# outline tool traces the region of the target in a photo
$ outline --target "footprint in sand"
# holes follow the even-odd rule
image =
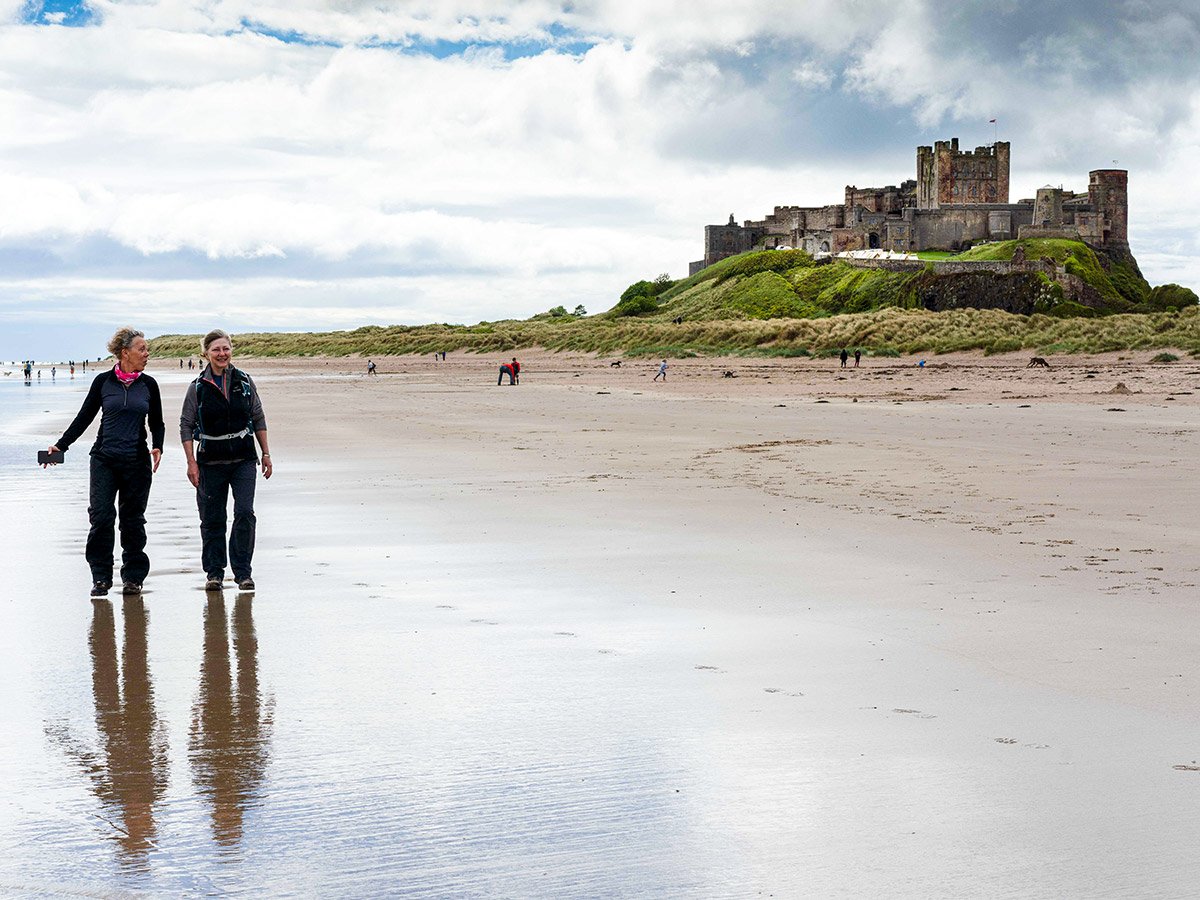
[[[553,633],[557,636],[564,636],[575,637],[576,635],[575,633],[567,631],[559,631]]]
[[[723,673],[723,670],[715,666],[709,665],[695,665],[694,668],[701,671],[711,671],[717,673]]]
[[[497,621],[484,619],[480,618],[470,620],[472,624],[484,624],[494,626],[501,624]]]
[[[891,712],[902,714],[914,715],[923,719],[930,719],[937,717],[933,714],[927,714],[923,713],[919,710],[902,708],[894,708]]]
[[[445,604],[439,604],[434,608],[440,609],[453,610],[457,608],[456,606]]]
[[[780,694],[791,697],[801,697],[805,695],[802,692],[796,691],[786,691],[782,689],[773,687],[766,687],[763,691],[773,694]]]
[[[1180,771],[1200,771],[1200,765],[1192,764],[1191,765],[1185,764],[1180,764],[1173,766],[1173,769]]]

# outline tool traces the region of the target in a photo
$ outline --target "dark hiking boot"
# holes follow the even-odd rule
[[[106,597],[111,587],[111,583],[104,581],[95,581],[92,586],[90,594],[92,598],[102,597]]]
[[[223,576],[216,574],[210,574],[206,576],[205,591],[219,591],[223,589]]]
[[[237,581],[238,590],[247,592],[255,590],[255,583],[251,577],[248,576]]]
[[[140,583],[129,581],[123,581],[122,594],[126,596],[131,596],[140,595],[142,592],[142,584]]]

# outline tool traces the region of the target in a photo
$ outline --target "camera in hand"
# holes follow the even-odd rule
[[[39,465],[56,464],[61,464],[65,462],[65,451],[61,450],[54,451],[40,450],[37,455],[37,460]]]

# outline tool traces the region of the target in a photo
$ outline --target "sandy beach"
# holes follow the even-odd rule
[[[170,892],[547,896],[1186,896],[1195,890],[1200,829],[1200,492],[1193,470],[1200,451],[1200,361],[1151,364],[1152,352],[1052,358],[1050,369],[1025,369],[1028,356],[850,360],[670,359],[667,382],[652,382],[658,361],[521,351],[521,385],[494,384],[501,356],[382,357],[372,378],[363,359],[235,360],[257,379],[268,417],[276,475],[258,488],[257,594],[212,601],[201,589],[195,507],[173,428],[187,376],[173,359],[150,363],[163,384],[168,446],[148,510],[152,570],[142,601],[88,602],[84,453],[51,473],[26,464],[72,417],[87,382],[1,386],[5,413],[20,424],[0,445],[0,478],[16,581],[0,611],[3,777],[13,788],[0,821],[0,893]],[[111,633],[121,659],[120,712],[106,706],[109,650],[96,636]],[[131,652],[147,674],[129,680]]]

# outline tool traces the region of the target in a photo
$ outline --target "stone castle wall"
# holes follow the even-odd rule
[[[727,225],[705,226],[705,258],[689,265],[692,274],[721,259],[757,248],[799,247],[814,252],[880,248],[896,251],[944,250],[957,251],[981,242],[1027,237],[1057,237],[1082,240],[1098,248],[1127,250],[1127,171],[1111,169],[1091,171],[1087,196],[1051,187],[1040,188],[1035,199],[1008,203],[1010,146],[1007,141],[960,152],[957,138],[917,148],[917,178],[898,185],[872,189],[846,185],[844,203],[820,207],[778,206],[762,220],[746,220],[739,226],[731,216]]]

